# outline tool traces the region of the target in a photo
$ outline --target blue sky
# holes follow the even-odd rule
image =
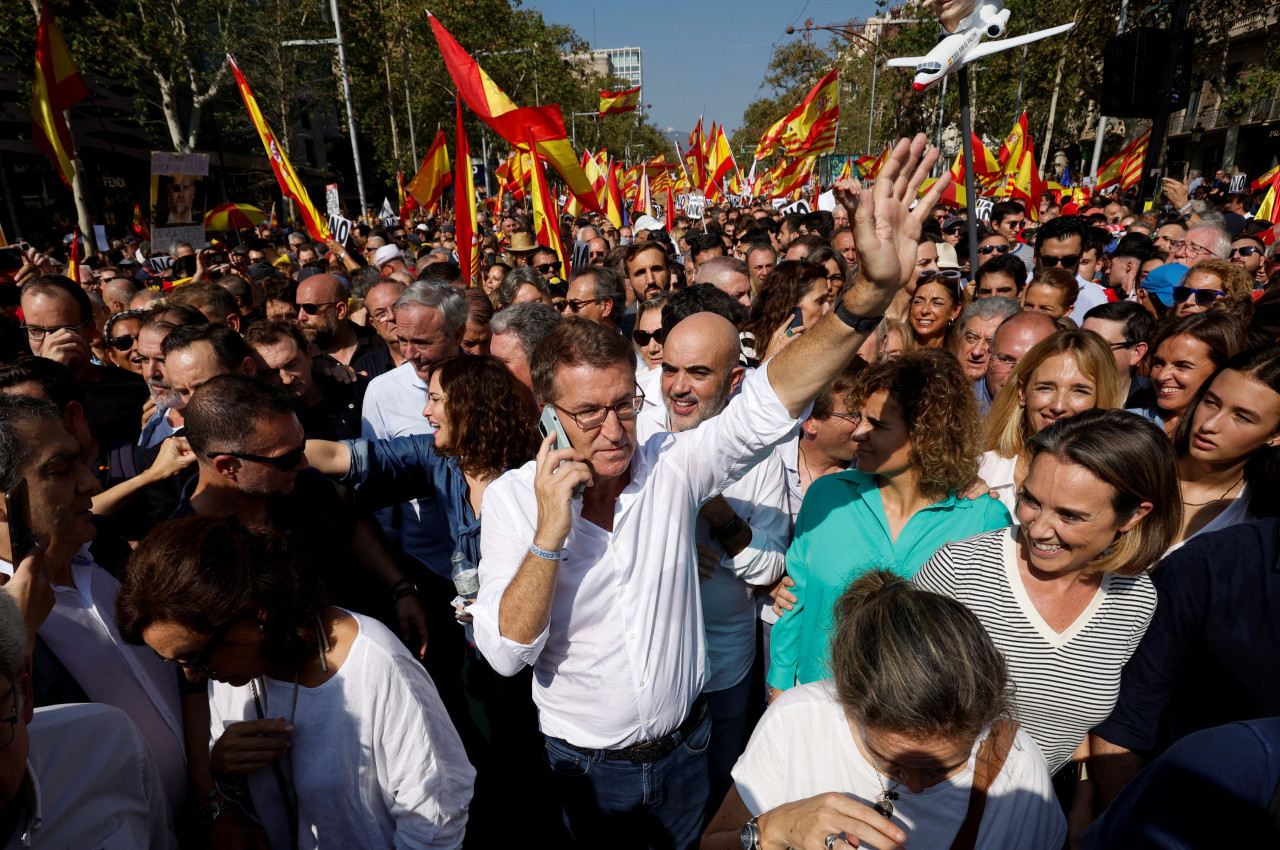
[[[799,37],[785,35],[789,24],[800,28],[808,17],[817,25],[841,23],[855,17],[867,17],[876,13],[874,0],[790,0],[784,3],[767,0],[648,0],[641,2],[588,2],[582,0],[525,0],[522,7],[540,10],[548,22],[572,26],[593,48],[638,47],[642,49],[643,96],[651,121],[661,131],[673,126],[683,144],[700,114],[721,123],[730,131],[739,125],[748,103],[765,94],[760,88],[774,45]],[[822,31],[813,33],[814,44],[825,44],[830,36]]]

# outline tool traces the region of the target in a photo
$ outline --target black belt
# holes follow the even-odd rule
[[[606,760],[628,760],[636,764],[655,763],[670,754],[681,741],[695,730],[705,717],[707,712],[707,701],[701,693],[696,699],[686,718],[677,729],[660,739],[620,749],[596,749],[577,746],[563,739],[553,738],[556,742],[576,752],[590,756],[598,756]]]

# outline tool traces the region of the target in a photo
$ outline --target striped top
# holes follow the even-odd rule
[[[979,535],[941,547],[913,579],[922,588],[956,598],[975,613],[1007,661],[1014,684],[1017,718],[1041,748],[1052,774],[1067,762],[1088,731],[1109,716],[1118,696],[1122,670],[1144,635],[1156,607],[1156,592],[1148,575],[1126,576],[1106,574],[1091,603],[1065,631],[1057,633],[1043,619],[1029,597],[1017,566],[1017,526]]]

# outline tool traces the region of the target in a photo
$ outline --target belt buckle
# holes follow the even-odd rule
[[[665,754],[661,750],[662,741],[655,741],[633,746],[629,750],[628,755],[633,764],[644,764],[656,762],[662,758]]]

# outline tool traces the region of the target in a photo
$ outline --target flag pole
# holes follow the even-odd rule
[[[958,83],[961,112],[963,157],[964,157],[969,267],[970,279],[974,276],[978,250],[974,158],[972,139],[970,92],[967,66],[962,66],[958,72]]]

